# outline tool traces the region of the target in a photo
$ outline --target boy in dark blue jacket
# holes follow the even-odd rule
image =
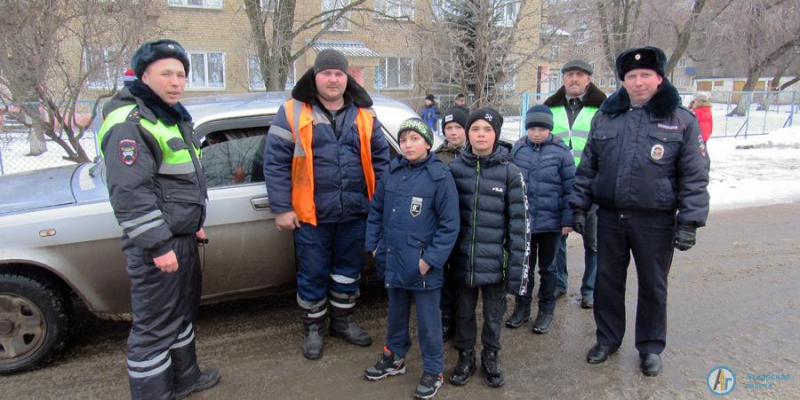
[[[517,328],[529,319],[532,300],[532,290],[534,285],[533,270],[538,255],[540,280],[538,312],[532,327],[533,333],[544,334],[550,330],[553,320],[556,301],[555,294],[557,279],[554,261],[560,242],[561,235],[566,235],[572,231],[572,212],[568,203],[575,177],[575,166],[570,149],[562,142],[560,137],[552,135],[553,117],[551,110],[543,105],[537,105],[527,111],[525,123],[527,136],[516,142],[512,151],[513,162],[522,172],[527,189],[527,197],[529,205],[531,240],[531,252],[529,274],[525,295],[516,296],[514,312],[505,325],[510,328]]]
[[[425,122],[418,118],[413,118],[401,123],[398,138],[403,155],[394,159],[378,184],[371,204],[367,227],[366,250],[373,253],[378,274],[384,277],[389,299],[387,330],[387,341],[382,358],[364,373],[369,380],[376,380],[406,372],[404,360],[411,345],[409,333],[409,320],[412,298],[416,306],[419,338],[423,361],[423,374],[414,394],[416,398],[429,399],[435,396],[442,384],[444,364],[442,330],[439,307],[444,267],[458,235],[459,227],[458,194],[449,168],[430,152],[433,141],[433,134]]]

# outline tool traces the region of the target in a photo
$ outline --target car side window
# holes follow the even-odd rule
[[[202,150],[202,162],[206,177],[206,181],[209,188],[228,186],[236,186],[260,182],[264,182],[263,167],[263,151],[269,126],[237,129],[216,131],[206,134]]]

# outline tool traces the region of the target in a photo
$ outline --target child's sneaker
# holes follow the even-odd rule
[[[422,376],[414,394],[414,397],[418,399],[433,399],[443,384],[443,374],[435,374],[424,371]]]
[[[391,376],[405,373],[406,369],[403,358],[392,352],[388,347],[384,346],[384,352],[382,358],[373,366],[365,370],[364,374],[367,379],[373,381],[382,379]]]

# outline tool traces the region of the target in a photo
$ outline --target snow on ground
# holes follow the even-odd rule
[[[747,137],[732,138],[732,132],[729,137],[716,137],[712,135],[707,146],[711,164],[709,191],[712,211],[761,205],[792,202],[800,200],[800,113],[793,127],[777,129],[766,135],[754,135]],[[509,116],[504,120],[502,139],[513,141],[520,137],[520,116]],[[721,120],[724,116],[724,107],[722,112]]]

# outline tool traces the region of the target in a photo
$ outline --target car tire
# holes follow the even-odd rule
[[[19,275],[0,274],[0,375],[16,373],[44,365],[66,343],[70,314],[70,303],[62,291],[43,282]]]

